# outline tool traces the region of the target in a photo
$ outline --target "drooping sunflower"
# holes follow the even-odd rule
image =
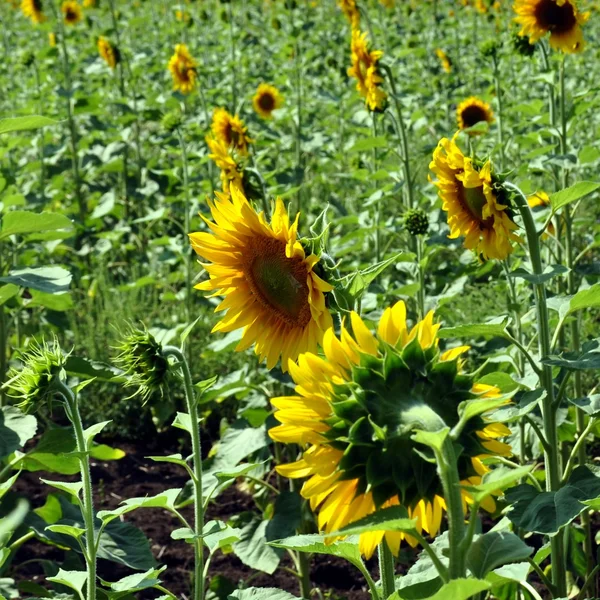
[[[407,327],[405,304],[401,301],[383,311],[375,337],[356,312],[350,313],[351,334],[343,324],[338,338],[332,328],[325,333],[323,344],[325,359],[311,353],[301,354],[297,363],[290,361],[289,370],[296,384],[297,395],[272,399],[276,418],[282,424],[269,431],[271,438],[284,443],[296,443],[306,448],[300,460],[276,467],[279,473],[290,478],[308,478],[300,491],[317,513],[320,531],[331,533],[383,507],[401,504],[417,522],[417,528],[435,536],[439,530],[445,503],[435,465],[423,458],[422,449],[412,439],[415,411],[437,415],[446,426],[453,427],[459,420],[459,403],[478,398],[500,398],[499,389],[476,383],[472,377],[461,373],[461,355],[469,349],[465,345],[441,353],[438,347],[437,329],[432,311],[411,329]],[[462,484],[476,485],[488,470],[482,461],[493,454],[510,455],[510,447],[496,439],[511,433],[504,425],[477,416],[469,422],[457,442],[463,449],[457,464]],[[368,559],[383,538],[396,556],[402,539],[414,546],[418,542],[407,533],[379,531],[360,535],[360,550]],[[490,498],[482,505],[485,510],[495,511],[495,501]],[[471,503],[471,496],[464,490],[462,496],[464,505]]]
[[[478,123],[485,121],[489,123],[493,122],[494,118],[492,110],[489,104],[476,97],[471,96],[459,104],[456,111],[457,123],[460,130],[472,127]],[[473,134],[477,132],[469,132]]]
[[[353,77],[357,80],[356,89],[364,99],[369,109],[373,111],[379,111],[384,109],[387,101],[387,93],[379,86],[384,80],[380,73],[377,65],[384,53],[379,50],[374,50],[370,51],[368,47],[367,33],[362,33],[359,29],[354,29],[352,33],[351,50],[351,59],[352,65],[347,69],[348,76]]]
[[[486,259],[505,259],[513,250],[511,242],[521,240],[514,232],[518,227],[513,220],[511,211],[507,203],[503,203],[500,192],[495,189],[492,174],[492,167],[489,159],[480,169],[473,159],[464,155],[456,143],[456,134],[452,140],[444,138],[438,144],[429,167],[438,178],[434,183],[438,189],[438,194],[442,201],[442,208],[448,213],[449,237],[453,239],[464,236],[464,246]]]
[[[209,135],[205,138],[211,152],[209,156],[220,170],[220,177],[223,191],[229,193],[231,184],[243,191],[243,171],[239,166],[238,162],[233,157],[230,149],[220,140]]]
[[[106,37],[100,36],[97,42],[97,46],[99,54],[109,67],[114,70],[116,66],[120,61],[120,54],[118,48],[111,43]]]
[[[452,63],[450,59],[447,55],[442,49],[439,48],[435,50],[436,55],[440,61],[443,69],[447,73],[452,73]]]
[[[535,209],[542,209],[549,208],[551,204],[550,199],[547,193],[543,191],[537,191],[528,197],[528,203],[530,208]],[[546,232],[542,234],[542,238],[546,239],[550,236],[555,236],[556,232],[555,226],[552,221],[549,221],[546,228]]]
[[[81,6],[74,0],[65,0],[61,5],[61,11],[63,15],[63,19],[66,24],[71,26],[75,25],[81,21],[83,17],[83,12]]]
[[[174,53],[171,57],[168,64],[168,68],[171,73],[173,81],[173,89],[184,94],[188,94],[193,91],[196,85],[197,75],[197,63],[191,55],[185,44],[176,44]]]
[[[21,5],[21,10],[24,16],[30,18],[33,23],[37,24],[41,23],[45,21],[45,16],[43,13],[43,6],[41,0],[22,0]]]
[[[254,141],[247,135],[247,128],[237,114],[235,116],[230,114],[225,108],[215,108],[211,128],[212,132],[215,138],[221,141],[229,147],[233,148],[243,156],[248,155],[248,146]]]
[[[360,13],[355,0],[338,0],[338,5],[350,23],[352,29],[358,28],[360,23]]]
[[[283,97],[279,91],[272,85],[261,83],[258,87],[252,101],[255,112],[261,117],[265,119],[271,119],[273,111],[279,108],[283,105]]]
[[[513,7],[518,16],[514,19],[521,27],[519,35],[528,36],[532,45],[548,33],[550,34],[549,42],[553,48],[561,50],[566,53],[576,53],[582,51],[585,44],[581,27],[589,18],[589,12],[583,13],[579,11],[576,0],[515,0]]]
[[[213,332],[228,332],[243,328],[243,336],[236,349],[241,352],[254,344],[256,354],[267,363],[267,368],[272,369],[281,357],[281,367],[286,372],[289,360],[306,351],[316,351],[325,331],[332,326],[332,318],[327,308],[325,294],[334,288],[317,274],[319,257],[313,254],[308,256],[297,238],[298,214],[291,225],[282,200],[277,198],[270,225],[266,220],[264,213],[255,211],[239,188],[231,184],[230,195],[216,193],[216,200],[209,203],[214,222],[204,218],[212,233],[200,232],[190,234],[192,246],[198,255],[211,262],[202,265],[210,275],[210,279],[197,285],[198,289],[226,296],[215,311],[227,311],[223,319],[214,327]]]

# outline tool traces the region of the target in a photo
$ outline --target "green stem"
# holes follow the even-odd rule
[[[547,491],[558,491],[561,485],[560,450],[556,420],[556,407],[554,401],[554,390],[552,368],[547,365],[543,365],[540,379],[546,393],[541,403],[544,437],[547,443],[545,446],[546,486]],[[540,246],[535,224],[531,210],[524,194],[516,185],[505,183],[506,188],[514,192],[514,198],[525,228],[529,253],[532,268],[534,275],[541,275],[543,271]],[[546,294],[544,283],[535,283],[534,290],[537,316],[539,352],[541,361],[550,354],[551,350],[550,330]],[[566,595],[566,580],[564,546],[562,534],[551,537],[552,571],[552,579],[560,596]]]
[[[192,446],[193,468],[194,476],[192,480],[194,496],[194,531],[195,537],[194,542],[195,560],[193,600],[204,600],[204,551],[202,538],[203,534],[204,512],[202,498],[202,465],[201,444],[197,402],[194,391],[190,370],[184,354],[177,348],[173,346],[164,346],[163,351],[164,357],[173,356],[177,361],[176,366],[180,369],[183,377],[187,407],[190,418],[190,431]]]
[[[503,131],[503,112],[502,89],[500,81],[500,76],[499,69],[498,58],[495,54],[493,59],[494,67],[494,75],[497,105],[498,140],[500,151],[500,170],[503,171],[505,163],[505,155]]]
[[[230,51],[231,73],[231,79],[232,77],[231,86],[232,100],[231,109],[234,114],[236,110],[237,100],[237,88],[236,84],[237,78],[235,52],[236,54],[235,38],[233,30],[234,25],[233,18],[232,2],[227,2],[227,6],[229,27],[229,35],[230,39],[229,41]]]
[[[89,460],[89,449],[87,444],[76,394],[63,382],[56,378],[53,383],[57,392],[66,400],[67,414],[73,427],[80,466],[80,470],[83,486],[83,504],[82,508],[85,530],[85,542],[86,552],[84,556],[87,569],[86,600],[96,600],[96,560],[97,550],[91,474]]]
[[[298,562],[300,589],[301,597],[306,600],[310,600],[312,587],[310,579],[310,564],[309,555],[301,551],[298,556]]]
[[[414,236],[415,242],[418,270],[419,286],[417,299],[418,305],[419,318],[424,320],[425,314],[425,275],[423,263],[423,239],[421,235]]]
[[[44,130],[42,129],[39,134],[39,145],[38,149],[40,164],[40,196],[43,201],[45,198],[45,173],[44,150]],[[43,115],[43,103],[41,89],[41,83],[39,69],[35,59],[33,64],[35,77],[37,94],[38,98],[39,106],[38,110],[40,115]]]
[[[580,451],[581,447],[585,448],[585,442],[587,437],[592,431],[596,423],[595,419],[590,419],[587,425],[578,436],[577,440],[572,449],[564,470],[563,479],[563,483],[566,483],[577,462],[582,466],[587,461],[581,462]]]
[[[378,552],[380,575],[382,590],[382,600],[387,600],[395,591],[395,576],[394,557],[385,540],[385,539],[378,545]]]

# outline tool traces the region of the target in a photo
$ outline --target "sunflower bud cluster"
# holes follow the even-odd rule
[[[424,235],[428,232],[429,224],[429,220],[427,215],[422,209],[409,209],[404,216],[404,228],[413,236]]]

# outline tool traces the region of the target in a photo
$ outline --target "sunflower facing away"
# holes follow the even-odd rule
[[[82,20],[83,16],[83,12],[80,6],[76,1],[72,0],[65,0],[61,5],[61,11],[63,15],[64,22],[68,25],[74,26]]]
[[[22,0],[21,5],[21,10],[24,15],[25,16],[31,19],[32,22],[36,24],[42,23],[45,19],[43,12],[43,8],[41,0]]]
[[[583,13],[579,12],[576,0],[515,0],[513,7],[518,16],[514,19],[521,27],[519,35],[528,36],[531,44],[535,43],[545,35],[550,32],[550,45],[555,48],[567,53],[573,53],[580,52],[584,46],[584,41],[581,26],[589,19],[589,12]]]
[[[476,97],[472,96],[462,102],[458,105],[456,113],[457,117],[457,121],[459,129],[466,129],[472,127],[478,123],[485,121],[489,123],[493,122],[494,118],[491,108],[488,104]],[[477,132],[469,132],[473,133]]]
[[[176,44],[174,53],[171,57],[168,64],[168,68],[171,73],[173,81],[173,89],[184,94],[189,94],[195,88],[197,76],[197,64],[191,55],[185,44]]]
[[[341,10],[349,21],[351,25],[352,29],[358,28],[360,21],[360,13],[355,0],[338,0],[338,5]]]
[[[229,148],[220,140],[209,135],[205,138],[211,152],[209,156],[220,170],[220,177],[223,191],[229,193],[230,189],[230,185],[234,185],[243,191],[243,169],[240,168],[238,163],[233,157]]]
[[[258,87],[252,101],[255,112],[261,117],[265,119],[268,119],[272,117],[272,112],[283,105],[283,98],[279,91],[272,85],[261,83]]]
[[[497,388],[475,383],[472,377],[461,373],[461,355],[469,349],[465,345],[440,354],[437,336],[439,325],[433,323],[433,311],[411,329],[407,328],[405,304],[401,301],[385,310],[374,336],[355,311],[350,316],[352,335],[343,324],[338,338],[332,328],[325,333],[323,344],[325,359],[311,353],[301,354],[297,363],[290,361],[289,370],[296,384],[297,395],[272,399],[280,425],[269,431],[271,438],[284,443],[296,443],[306,448],[300,460],[277,467],[278,473],[291,478],[308,478],[300,491],[318,514],[319,530],[331,533],[383,507],[401,504],[417,522],[417,529],[434,536],[438,533],[445,505],[441,485],[436,475],[436,466],[423,458],[422,448],[412,440],[411,416],[417,411],[434,412],[450,427],[458,423],[458,404],[471,399],[500,397]],[[462,450],[457,463],[462,484],[477,485],[488,469],[481,461],[492,454],[510,455],[510,447],[496,439],[511,433],[504,425],[477,417],[469,421],[458,440]],[[360,550],[368,559],[383,538],[396,556],[403,538],[414,546],[417,540],[405,533],[379,531],[360,535]],[[490,498],[482,505],[485,510],[495,511],[495,501]],[[464,490],[462,496],[465,505],[471,502],[471,496]]]
[[[97,42],[98,51],[103,60],[104,60],[111,69],[115,69],[117,64],[120,62],[120,54],[118,48],[111,43],[106,37],[100,36]]]
[[[550,199],[547,193],[543,191],[537,191],[528,197],[528,203],[530,208],[535,209],[544,209],[550,208],[551,204]],[[552,221],[549,221],[546,227],[546,232],[542,234],[542,239],[546,239],[550,236],[555,236],[556,232],[555,226]]]
[[[247,128],[237,114],[233,116],[225,108],[216,108],[213,114],[213,118],[211,128],[214,137],[224,143],[227,147],[231,147],[244,156],[248,154],[248,146],[254,141],[247,135]]]
[[[434,183],[438,189],[438,194],[442,201],[442,208],[448,213],[449,237],[455,239],[461,235],[465,237],[464,246],[483,256],[484,259],[505,259],[513,250],[511,241],[521,241],[514,232],[517,228],[508,205],[502,203],[493,187],[491,164],[489,160],[479,170],[471,157],[465,157],[455,141],[456,134],[452,140],[444,138],[438,144],[429,167],[438,178]]]
[[[198,289],[226,296],[215,311],[227,311],[223,319],[214,327],[213,331],[227,332],[244,328],[243,337],[235,350],[242,351],[255,344],[255,351],[262,361],[266,359],[268,369],[273,368],[281,356],[282,368],[286,372],[289,359],[295,359],[303,352],[316,351],[325,331],[332,326],[332,319],[326,305],[325,293],[334,289],[314,271],[320,259],[315,255],[306,256],[305,250],[297,239],[298,215],[291,225],[282,200],[277,198],[271,224],[267,222],[263,213],[257,213],[236,185],[230,185],[230,195],[217,193],[215,201],[209,203],[214,222],[204,218],[212,232],[190,233],[191,243],[197,254],[211,262],[203,265],[211,279],[196,285]]]
[[[352,30],[351,53],[351,59],[352,65],[347,69],[348,76],[353,77],[357,80],[356,89],[364,99],[369,109],[373,111],[379,111],[384,109],[387,101],[387,95],[385,91],[381,89],[380,85],[383,81],[377,66],[378,62],[383,55],[383,52],[378,50],[369,51],[367,37],[367,33],[362,33],[357,29]]]
[[[442,49],[439,48],[435,50],[436,55],[440,61],[443,69],[447,73],[452,73],[452,63],[450,59],[447,55]]]

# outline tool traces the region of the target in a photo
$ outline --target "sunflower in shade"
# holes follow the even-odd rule
[[[83,12],[81,7],[76,1],[72,0],[65,0],[61,5],[61,11],[63,15],[63,19],[66,24],[71,26],[75,25],[81,21],[83,17]]]
[[[246,127],[238,115],[231,115],[225,108],[215,108],[211,128],[214,137],[224,143],[228,147],[232,147],[243,156],[247,155],[249,146],[254,141],[248,136]]]
[[[243,336],[235,350],[243,351],[254,344],[256,354],[272,369],[281,357],[281,368],[287,372],[289,360],[306,351],[316,352],[326,330],[332,326],[332,318],[327,308],[325,294],[334,288],[317,274],[319,257],[313,254],[308,255],[297,238],[299,214],[291,224],[281,198],[276,200],[274,213],[269,224],[262,212],[256,212],[238,187],[230,185],[230,195],[216,193],[216,200],[209,203],[214,222],[203,217],[212,232],[190,233],[191,244],[197,254],[211,263],[202,264],[211,277],[195,287],[225,297],[215,311],[227,311],[221,321],[214,327],[213,332],[228,332],[243,328]]]
[[[384,109],[387,102],[387,94],[379,85],[384,81],[378,69],[378,63],[383,55],[383,51],[375,50],[370,51],[368,47],[367,33],[362,33],[359,29],[354,29],[352,33],[351,50],[351,59],[352,65],[349,67],[347,72],[350,77],[354,77],[357,81],[356,88],[365,101],[369,109],[373,111],[380,111]]]
[[[453,239],[464,236],[464,246],[486,259],[505,259],[513,250],[512,241],[519,242],[520,238],[514,233],[518,228],[512,217],[512,212],[508,204],[503,201],[493,179],[492,166],[489,160],[480,167],[473,159],[464,155],[455,141],[456,134],[452,140],[442,139],[435,150],[429,168],[438,176],[434,183],[438,189],[438,194],[442,201],[442,209],[448,213],[449,237]]]
[[[197,62],[194,60],[185,44],[176,44],[174,53],[170,59],[168,64],[168,68],[171,73],[173,81],[173,89],[179,91],[183,94],[189,94],[196,87],[197,73]]]
[[[116,66],[120,61],[120,54],[118,48],[111,43],[107,38],[100,36],[97,42],[97,46],[99,54],[109,67],[114,70]]]
[[[37,24],[41,23],[45,20],[45,16],[43,13],[43,6],[41,0],[22,0],[21,5],[21,10],[24,16],[30,18],[33,23]]]
[[[444,50],[438,48],[435,52],[440,62],[443,69],[446,73],[452,73],[452,63],[450,59],[447,55]]]
[[[476,97],[473,96],[468,98],[459,104],[456,111],[458,127],[462,130],[470,128],[479,123],[484,121],[489,123],[493,122],[494,118],[490,105]],[[468,132],[474,134],[479,132]]]
[[[459,420],[459,404],[479,398],[500,398],[498,388],[474,382],[472,377],[461,372],[461,355],[470,348],[463,346],[440,353],[433,311],[411,329],[407,325],[405,304],[401,301],[384,311],[374,336],[356,312],[350,314],[351,334],[343,323],[338,337],[331,328],[324,334],[324,359],[312,353],[301,354],[297,363],[290,361],[289,370],[296,384],[296,395],[272,399],[276,419],[282,424],[269,430],[270,437],[278,442],[298,444],[306,448],[300,461],[277,466],[278,473],[291,478],[308,478],[300,491],[317,513],[319,531],[331,533],[381,508],[401,504],[417,522],[417,529],[435,537],[439,530],[445,505],[442,487],[436,475],[436,466],[424,457],[421,447],[412,440],[415,411],[436,415],[442,426],[453,427]],[[510,447],[497,439],[511,433],[505,426],[478,416],[469,421],[456,442],[463,449],[457,464],[462,484],[477,485],[488,469],[482,461],[493,455],[510,455]],[[359,543],[361,552],[369,559],[383,538],[396,556],[403,539],[415,547],[417,540],[406,533],[379,531],[361,534]],[[489,497],[482,506],[486,511],[495,511],[495,501]],[[464,489],[461,493],[465,507],[473,499]]]
[[[243,171],[232,155],[231,151],[225,143],[209,135],[205,138],[211,152],[209,156],[220,170],[220,177],[223,191],[229,193],[231,184],[243,191]]]
[[[579,11],[576,0],[515,0],[513,7],[517,16],[515,20],[521,27],[519,35],[528,36],[531,44],[535,43],[549,32],[549,41],[551,46],[566,53],[573,53],[580,52],[584,46],[583,33],[581,27],[589,18],[589,12],[583,13]]]
[[[255,112],[261,117],[265,119],[268,119],[272,117],[272,112],[283,105],[283,98],[279,91],[272,85],[261,83],[258,87],[252,101]]]
[[[537,191],[528,197],[528,203],[530,208],[537,210],[547,209],[551,207],[550,199],[547,193],[543,191]],[[546,239],[550,236],[555,236],[556,230],[552,221],[551,220],[547,223],[546,232],[542,234],[542,238]]]

